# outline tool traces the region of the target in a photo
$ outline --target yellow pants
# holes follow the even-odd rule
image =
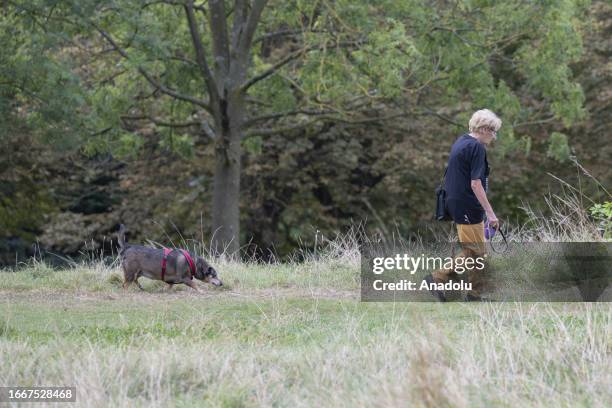
[[[459,240],[461,244],[462,252],[454,259],[463,258],[471,258],[484,257],[486,254],[486,242],[484,232],[484,222],[477,224],[456,224]],[[470,268],[472,269],[467,269],[469,282],[472,284],[472,290],[467,293],[475,296],[479,296],[484,286],[484,279],[485,269]],[[456,272],[452,269],[442,269],[432,272],[432,276],[436,282],[447,282]]]

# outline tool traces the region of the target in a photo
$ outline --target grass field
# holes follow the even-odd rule
[[[119,270],[99,264],[56,271],[40,264],[0,273],[0,385],[76,385],[79,406],[392,406],[612,406],[612,308],[609,304],[559,303],[507,304],[359,303],[358,264],[337,260],[294,264],[264,265],[225,263],[218,266],[226,285],[221,290],[203,286],[200,295],[185,287],[166,290],[163,284],[142,279],[146,292],[134,288],[122,291]]]

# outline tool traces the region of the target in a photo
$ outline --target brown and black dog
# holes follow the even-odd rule
[[[124,273],[124,280],[123,287],[127,288],[133,281],[141,289],[143,289],[137,279],[142,276],[156,280],[162,280],[169,285],[178,284],[185,284],[198,291],[197,286],[193,278],[218,286],[222,286],[222,281],[218,278],[216,270],[201,257],[192,255],[179,249],[167,250],[127,244],[125,240],[125,226],[121,223],[118,235],[118,240],[120,248],[119,254],[121,258],[121,263]]]

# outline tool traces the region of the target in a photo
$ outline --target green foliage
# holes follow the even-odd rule
[[[607,201],[602,204],[596,204],[589,209],[590,212],[593,217],[600,222],[601,228],[602,229],[604,238],[611,240],[612,238],[612,202]]]
[[[0,230],[4,234],[18,236],[26,240],[33,240],[35,236],[34,232],[43,225],[45,221],[45,217],[56,211],[53,199],[47,191],[38,189],[36,185],[33,185],[23,181],[22,184],[16,184],[12,186],[13,194],[5,194],[7,186],[0,182],[0,190],[3,194],[0,195]]]
[[[557,132],[552,132],[549,139],[549,145],[547,153],[547,156],[555,159],[560,162],[564,162],[568,160],[570,156],[570,147],[569,147],[567,135]]]
[[[572,75],[569,64],[578,60],[582,53],[582,44],[581,35],[577,22],[584,14],[584,2],[578,2],[570,0],[562,0],[550,6],[542,5],[539,14],[539,27],[535,34],[542,36],[534,43],[527,43],[521,46],[518,52],[518,68],[523,74],[527,83],[542,92],[545,97],[550,98],[552,102],[551,107],[556,118],[562,121],[565,126],[569,126],[586,115],[583,107],[584,97],[581,87],[572,81]]]
[[[414,42],[406,32],[404,24],[389,17],[382,29],[369,33],[367,43],[358,50],[351,54],[357,63],[357,69],[371,79],[372,83],[368,84],[362,79],[364,90],[368,90],[365,85],[376,90],[377,95],[390,98],[397,98],[401,95],[403,86],[405,82],[405,73],[418,58],[422,57],[416,48]]]
[[[193,146],[194,144],[192,135],[186,134],[182,134],[178,135],[171,131],[166,131],[162,132],[163,136],[164,136],[160,142],[160,147],[168,150],[177,154],[182,157],[189,158],[193,157]]]
[[[279,75],[277,75],[265,81],[265,86],[255,86],[251,92],[251,95],[257,98],[270,101],[270,109],[276,112],[289,111],[298,108],[298,102],[296,96],[291,88],[291,82]],[[258,69],[263,71],[269,68],[270,64],[263,64],[260,59],[256,58],[255,61]]]
[[[259,136],[252,136],[254,137],[250,137],[243,140],[242,144],[246,152],[247,152],[253,155],[258,155],[262,153],[263,143],[263,139]]]
[[[80,114],[84,110],[85,100],[79,77],[71,70],[70,51],[67,43],[62,36],[52,36],[38,25],[38,22],[27,16],[22,17],[20,12],[4,14],[0,20],[0,41],[3,45],[0,51],[0,112],[0,139],[9,137],[11,128],[18,124],[22,127],[25,123],[29,130],[59,149],[71,149],[77,146],[74,135],[80,133],[80,127],[83,123]]]
[[[267,33],[282,30],[306,30],[294,40],[306,50],[303,55],[251,89],[251,94],[268,105],[271,111],[286,111],[322,104],[351,115],[349,102],[359,95],[406,106],[412,103],[415,88],[439,95],[439,102],[450,104],[466,99],[473,106],[457,116],[463,123],[467,111],[486,106],[504,117],[507,148],[526,147],[514,142],[512,124],[530,117],[531,108],[520,103],[521,83],[528,84],[527,92],[537,98],[545,97],[553,114],[567,127],[584,116],[582,90],[573,80],[569,64],[578,60],[583,50],[579,23],[589,2],[570,0],[523,5],[514,1],[459,1],[455,7],[427,7],[419,1],[358,2],[347,0],[332,2],[272,1],[264,12],[257,33]],[[110,34],[128,52],[127,60],[114,53],[89,63],[91,80],[85,87],[68,67],[57,65],[58,70],[30,76],[50,78],[53,82],[62,83],[61,98],[49,97],[50,104],[31,114],[29,120],[33,127],[56,130],[55,134],[85,135],[87,129],[91,137],[81,139],[89,152],[107,148],[125,150],[125,136],[114,128],[125,127],[119,117],[131,109],[179,120],[191,114],[193,107],[183,101],[179,104],[166,97],[154,100],[142,97],[151,87],[138,71],[142,68],[172,88],[195,97],[207,99],[204,81],[197,66],[186,61],[193,58],[193,47],[182,7],[154,2],[146,6],[126,0],[109,2],[109,9],[95,1],[35,2],[7,23],[26,29],[37,26],[39,16],[53,14],[59,17],[46,23],[55,37],[39,30],[23,43],[22,49],[45,56],[44,50],[65,46],[78,34],[95,41],[90,52],[107,45],[90,22]],[[270,58],[263,56],[262,42],[256,42],[252,50],[252,74],[263,72],[294,48],[282,41],[272,46]],[[79,132],[66,132],[63,126],[45,126],[50,121],[66,117],[70,112],[77,119]],[[202,40],[210,62],[211,38],[209,30],[202,30]]]
[[[125,132],[120,136],[119,141],[119,147],[115,149],[119,157],[132,157],[137,155],[142,147],[144,143],[143,138],[133,133],[129,133]]]
[[[583,52],[582,36],[589,2],[574,0],[535,2],[465,0],[432,4],[421,1],[338,1],[271,0],[261,19],[250,54],[249,78],[264,72],[289,55],[301,49],[299,56],[249,89],[245,108],[247,118],[292,111],[291,115],[254,124],[263,128],[294,126],[325,117],[319,124],[290,134],[260,135],[243,139],[246,179],[242,206],[252,212],[242,215],[252,231],[279,232],[270,240],[289,250],[305,235],[312,236],[312,225],[323,225],[328,234],[357,220],[375,218],[361,198],[369,199],[375,212],[387,223],[402,217],[403,226],[427,217],[431,174],[438,174],[451,139],[464,129],[472,112],[485,106],[500,114],[504,123],[492,155],[512,159],[513,176],[519,172],[523,153],[532,154],[536,161],[546,154],[560,161],[569,158],[568,128],[584,118],[584,96],[571,71]],[[9,4],[0,22],[0,61],[0,140],[10,140],[14,126],[26,124],[29,132],[54,148],[80,150],[90,156],[109,151],[121,158],[159,154],[198,159],[188,164],[204,180],[190,200],[208,203],[214,147],[198,126],[173,128],[153,125],[148,116],[167,122],[207,121],[214,127],[213,116],[200,107],[157,92],[139,71],[143,68],[168,88],[205,101],[210,98],[197,63],[183,7],[164,2],[72,0],[62,1],[32,0],[17,7]],[[510,177],[500,187],[497,168],[492,179],[496,189],[506,189],[494,198],[510,209],[518,207],[526,194],[521,177]],[[199,26],[207,59],[214,66],[209,21]],[[127,59],[114,52],[95,27],[109,33],[126,52]],[[531,124],[540,122],[557,130],[547,139],[550,129],[534,132]],[[185,219],[194,218],[187,205],[171,213]],[[285,31],[296,33],[267,40],[265,34]],[[378,123],[370,119],[391,113],[395,119]],[[162,214],[169,208],[159,205],[151,214]],[[194,174],[184,169],[183,180],[190,180]],[[312,110],[324,110],[331,113],[317,117]],[[169,202],[175,191],[156,201]],[[235,14],[228,11],[229,27]],[[27,197],[30,190],[24,188],[21,197]],[[198,11],[200,22],[206,17]],[[144,119],[125,119],[133,115]]]

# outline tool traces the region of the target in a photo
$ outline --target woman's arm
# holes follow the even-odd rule
[[[485,210],[490,227],[497,228],[499,223],[499,222],[489,202],[483,187],[480,178],[475,180],[471,180],[471,187],[478,200],[481,205]]]

